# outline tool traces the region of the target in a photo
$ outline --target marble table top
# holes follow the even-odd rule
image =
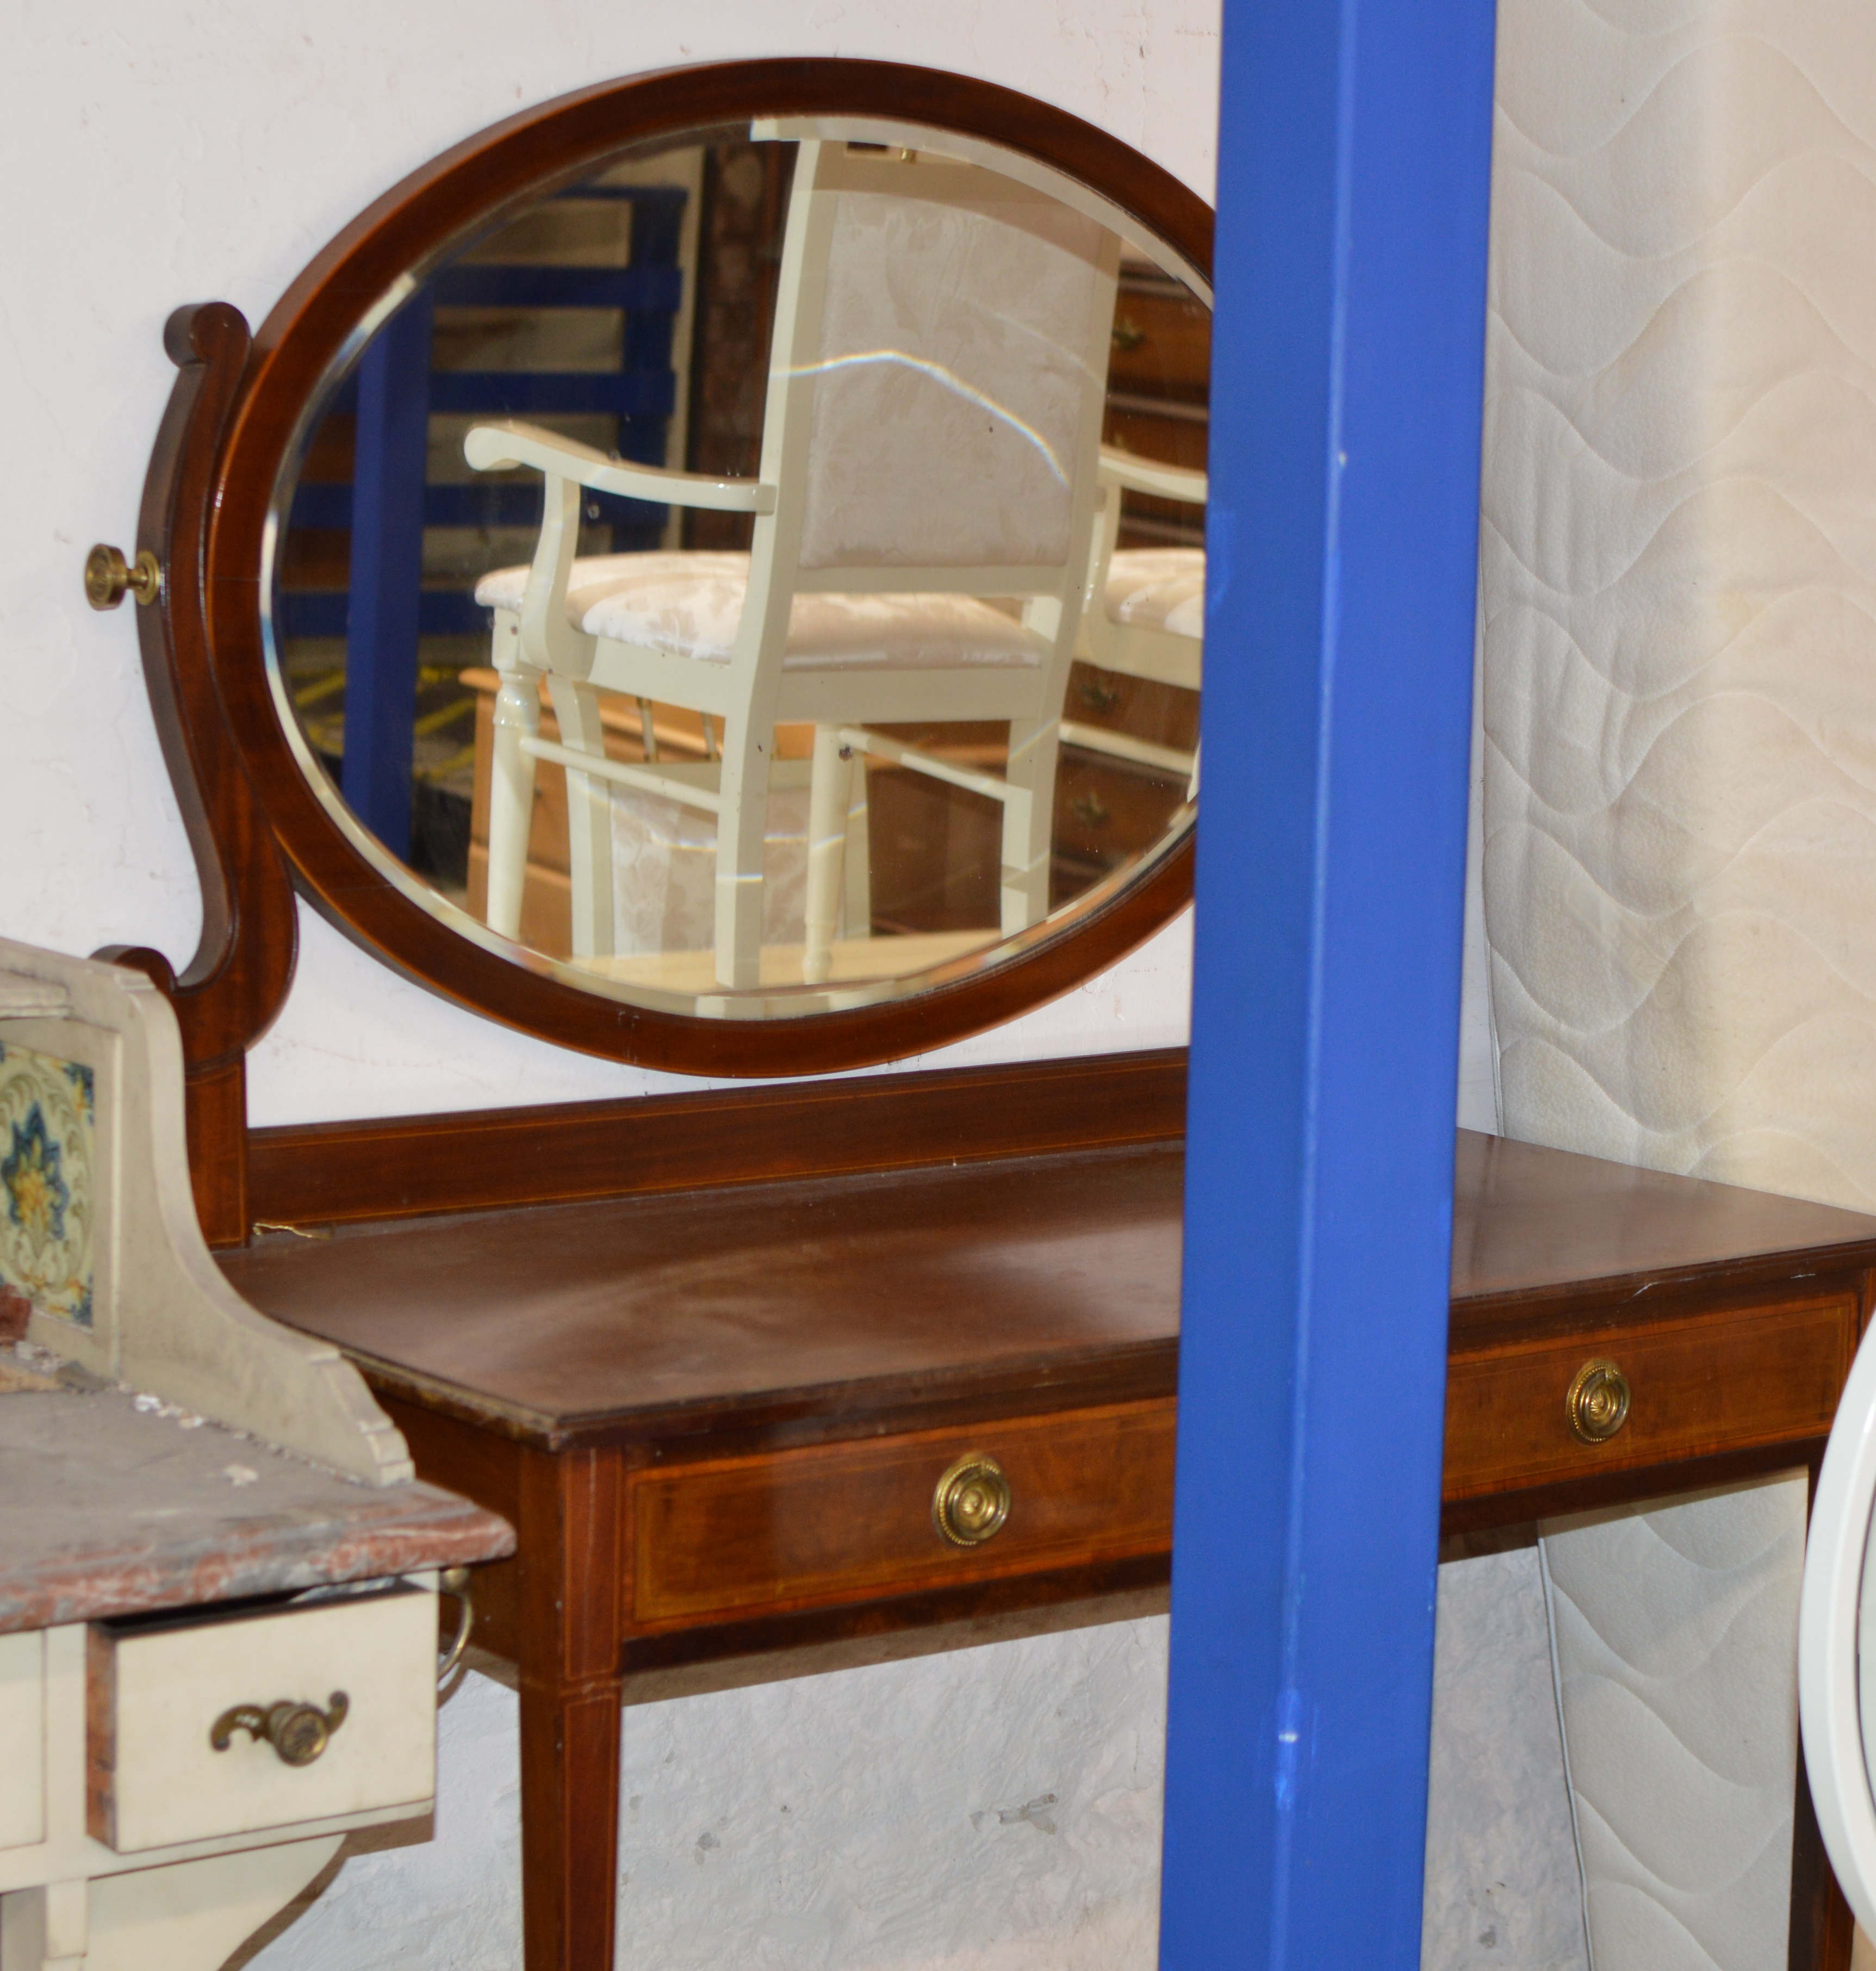
[[[366,1486],[145,1395],[97,1383],[40,1351],[0,1347],[0,1633],[361,1579],[503,1557],[513,1551],[513,1533],[501,1519],[441,1489],[416,1481],[385,1488]]]

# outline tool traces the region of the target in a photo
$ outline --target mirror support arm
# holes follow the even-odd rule
[[[143,947],[108,945],[93,956],[144,972],[171,1003],[184,1040],[187,1134],[197,1213],[210,1246],[244,1244],[247,1238],[246,1054],[276,1016],[293,978],[298,920],[291,888],[216,686],[211,666],[212,628],[204,579],[220,445],[246,383],[252,340],[246,321],[226,302],[179,308],[164,325],[164,347],[178,371],[145,476],[135,542],[139,558],[152,554],[164,574],[155,602],[135,612],[143,667],[158,735],[192,848],[202,895],[202,927],[197,951],[178,975],[164,954]]]

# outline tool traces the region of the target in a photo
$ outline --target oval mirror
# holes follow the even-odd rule
[[[772,1073],[887,1057],[1008,1015],[1110,962],[1185,900],[1198,784],[1209,349],[1208,212],[1148,162],[1071,119],[987,86],[878,64],[777,62],[609,86],[489,133],[391,196],[328,249],[260,333],[254,380],[231,428],[225,479],[269,468],[258,539],[260,668],[298,791],[259,777],[278,836],[316,902],[432,984],[554,1039],[667,1064]],[[210,573],[242,559],[243,506],[223,489]],[[428,923],[415,944],[386,931],[415,910]],[[673,1037],[702,1021],[718,1031],[700,1050]],[[462,954],[439,967],[437,931]]]

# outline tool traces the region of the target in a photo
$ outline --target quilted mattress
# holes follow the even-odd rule
[[[1480,546],[1484,917],[1502,1126],[1513,1136],[1867,1209],[1876,1208],[1876,13],[1851,0],[1502,0]],[[1773,1971],[1784,1964],[1794,1745],[1792,1706],[1803,1490],[1786,1484],[1552,1533],[1545,1543],[1565,1734],[1595,1971]]]

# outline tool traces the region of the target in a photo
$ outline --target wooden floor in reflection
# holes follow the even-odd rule
[[[832,944],[828,984],[839,985],[906,977],[930,969],[1000,942],[1001,933],[993,929],[978,928],[962,931],[913,933],[837,940]],[[638,985],[664,992],[708,994],[717,991],[714,951],[707,950],[591,958],[578,961],[578,968],[620,983]],[[760,953],[760,984],[764,988],[801,987],[804,945],[764,945]]]

